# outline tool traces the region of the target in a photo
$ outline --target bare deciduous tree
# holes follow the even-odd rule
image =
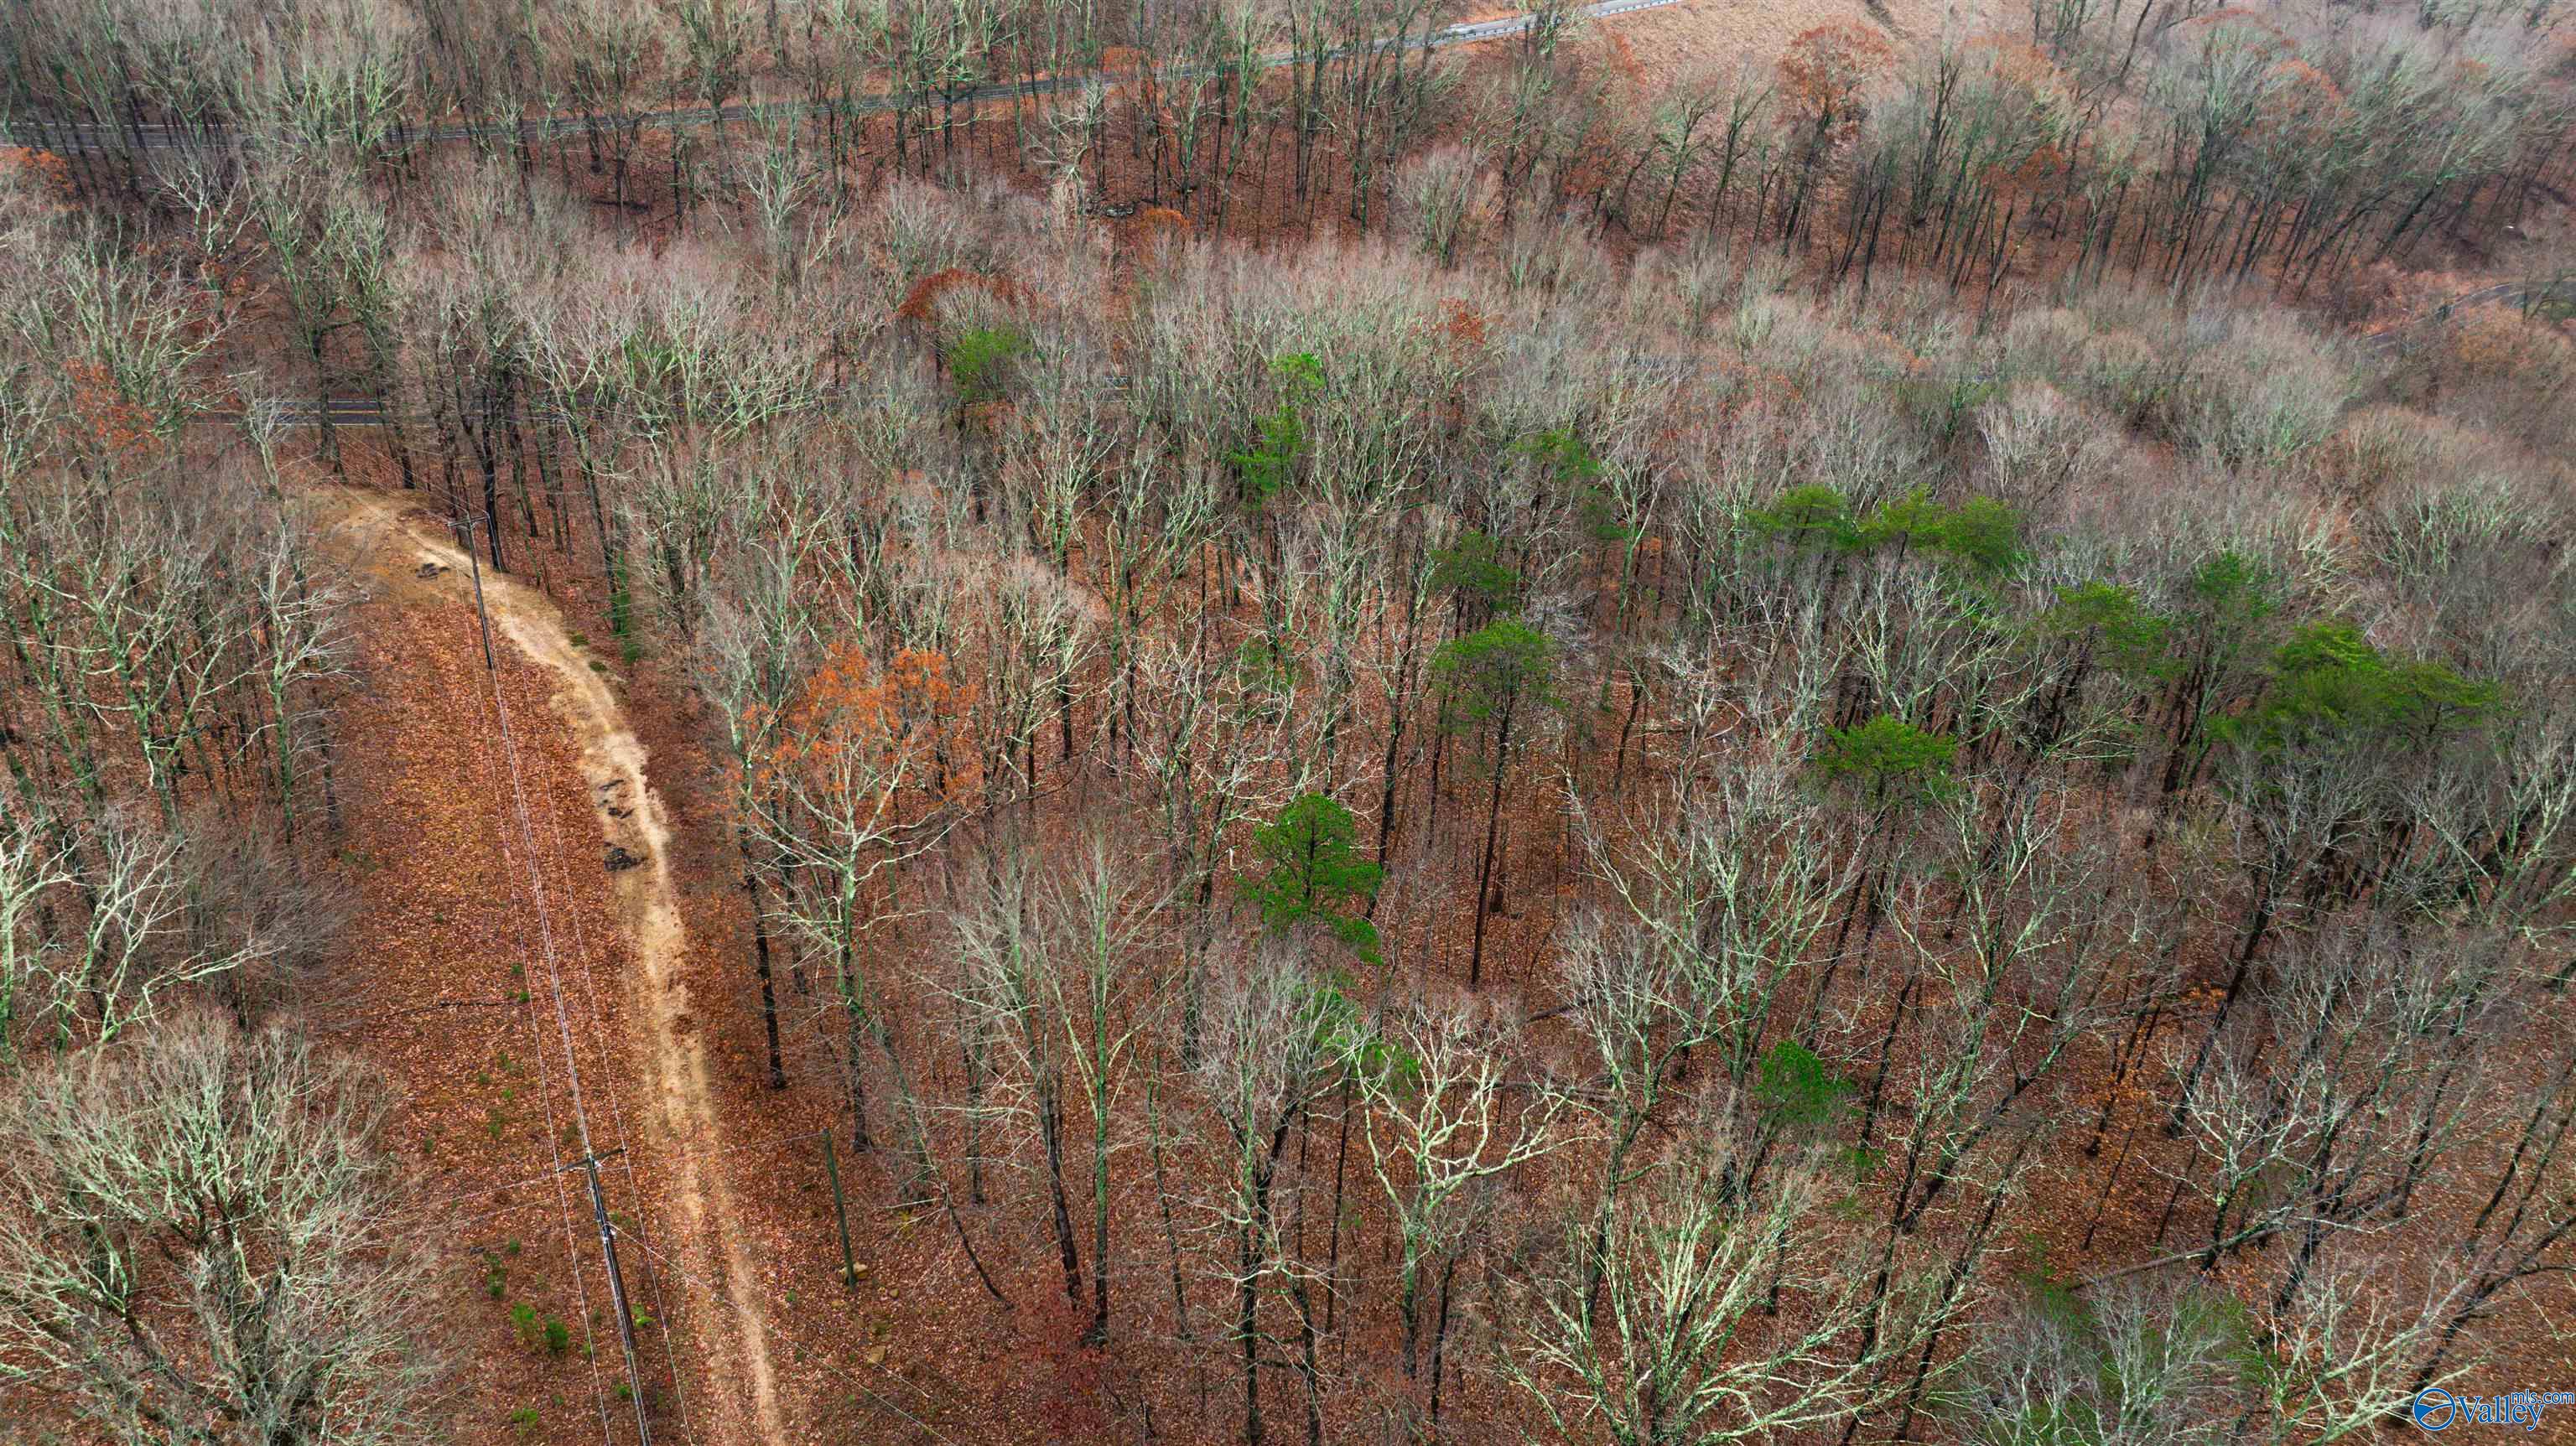
[[[425,1327],[427,1257],[400,1224],[396,1170],[377,1139],[390,1099],[355,1064],[320,1053],[290,1024],[244,1034],[219,1017],[198,1013],[24,1078],[0,1114],[0,1344],[44,1366],[43,1387],[72,1393],[84,1414],[123,1441],[261,1446],[412,1441],[433,1428],[438,1357]]]
[[[1521,1309],[1516,1347],[1500,1356],[1499,1368],[1538,1405],[1547,1428],[1530,1439],[1640,1446],[1771,1440],[1780,1433],[1843,1422],[1883,1397],[1883,1368],[1920,1345],[1921,1327],[1906,1307],[1872,1300],[1865,1254],[1829,1209],[1837,1186],[1820,1160],[1772,1168],[1752,1187],[1723,1135],[1714,1144],[1688,1143],[1615,1204],[1598,1248],[1579,1226],[1563,1263],[1528,1276],[1515,1302]],[[1854,1356],[1841,1341],[1875,1316],[1876,1341]],[[1783,1280],[1786,1297],[1776,1312],[1765,1306],[1772,1281]],[[1598,1286],[1581,1260],[1599,1259]]]

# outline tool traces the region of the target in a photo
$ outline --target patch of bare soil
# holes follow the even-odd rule
[[[681,1284],[719,1293],[728,1310],[697,1317],[689,1354],[699,1386],[694,1395],[710,1440],[788,1440],[769,1359],[762,1301],[741,1232],[727,1228],[735,1210],[725,1175],[704,1162],[722,1147],[722,1131],[682,964],[688,945],[673,879],[670,830],[647,774],[647,752],[629,724],[608,668],[579,647],[551,600],[508,577],[485,570],[479,580],[497,648],[512,648],[543,672],[554,689],[549,700],[590,795],[583,801],[600,826],[597,854],[611,868],[607,902],[630,967],[624,969],[627,1064],[640,1093],[650,1172],[629,1177],[647,1182],[669,1231],[657,1243]],[[475,584],[470,559],[391,499],[336,489],[326,497],[363,539],[371,570],[415,593],[432,589],[470,607]]]
[[[1894,41],[1935,36],[1946,27],[1971,35],[1992,29],[1996,22],[1984,0],[1759,0],[1684,0],[1678,4],[1624,13],[1598,23],[1618,33],[1621,53],[1657,82],[1699,69],[1725,74],[1740,64],[1766,76],[1789,41],[1813,27],[1836,22],[1867,22]]]

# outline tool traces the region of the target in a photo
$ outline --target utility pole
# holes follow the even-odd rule
[[[626,1299],[615,1244],[616,1233],[605,1207],[597,1170],[599,1161],[623,1153],[622,1148],[603,1155],[591,1155],[562,1169],[580,1168],[585,1174],[604,1257],[639,1434],[640,1446],[650,1446],[651,1440],[643,1383],[638,1369],[632,1314]]]
[[[489,623],[479,569],[479,560],[473,544],[473,532],[476,527],[486,525],[489,519],[487,515],[462,519],[460,524],[464,531],[463,551],[469,560],[481,630],[482,645],[488,672],[496,672],[490,634]]]

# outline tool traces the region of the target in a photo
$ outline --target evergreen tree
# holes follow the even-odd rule
[[[1351,811],[1325,794],[1308,792],[1287,805],[1273,822],[1254,829],[1252,849],[1268,866],[1262,874],[1243,879],[1244,892],[1259,908],[1265,929],[1283,933],[1303,923],[1317,924],[1347,945],[1358,958],[1372,965],[1382,964],[1378,934],[1363,912],[1382,883],[1382,869],[1362,856],[1356,844],[1356,825]]]

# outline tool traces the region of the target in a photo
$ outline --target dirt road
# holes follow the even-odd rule
[[[702,1166],[699,1158],[724,1147],[704,1047],[690,1024],[691,1000],[681,974],[687,939],[671,871],[664,808],[649,784],[646,751],[630,727],[611,679],[572,640],[558,611],[546,597],[486,570],[482,586],[496,645],[514,648],[558,679],[552,706],[580,754],[601,829],[598,859],[611,847],[641,861],[614,874],[611,895],[631,966],[622,972],[637,1036],[625,1042],[642,1092],[641,1126],[652,1133],[634,1177],[652,1195],[666,1238],[653,1243],[675,1258],[686,1296],[705,1307],[687,1312],[700,1379],[716,1389],[691,1393],[701,1440],[776,1443],[787,1440],[767,1347],[768,1336],[757,1279],[740,1234],[727,1226],[735,1216],[722,1173]],[[407,518],[397,500],[342,488],[316,494],[328,514],[350,529],[366,570],[396,594],[429,587],[471,598],[470,562],[425,518]]]

